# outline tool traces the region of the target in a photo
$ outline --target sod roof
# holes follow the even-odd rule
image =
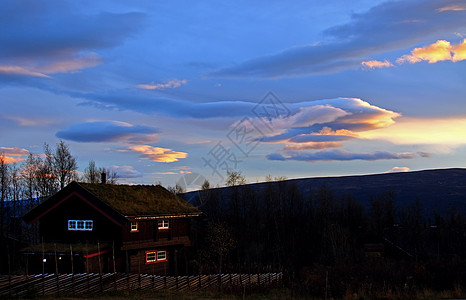
[[[103,202],[110,206],[115,210],[125,216],[147,216],[186,215],[201,214],[198,209],[184,200],[159,185],[123,185],[101,184],[79,183],[79,185],[91,193]]]

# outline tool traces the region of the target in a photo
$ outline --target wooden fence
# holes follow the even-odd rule
[[[0,275],[0,297],[29,297],[39,295],[54,295],[59,296],[81,294],[91,295],[109,291],[126,290],[148,290],[146,289],[159,290],[164,289],[181,291],[214,290],[219,290],[233,292],[237,292],[257,290],[274,287],[278,287],[282,285],[282,273],[248,274],[233,274],[211,275],[185,276],[164,276],[135,274],[113,273],[98,274],[90,273],[82,274],[66,274],[58,275],[52,274],[28,275],[18,275],[12,276],[4,275]]]

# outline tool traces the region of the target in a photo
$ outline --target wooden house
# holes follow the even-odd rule
[[[27,259],[29,272],[61,273],[68,272],[133,272],[155,274],[168,274],[177,272],[178,253],[190,245],[191,219],[200,215],[198,209],[159,185],[126,185],[94,184],[73,182],[27,213],[23,218],[28,224],[39,223],[40,243],[24,249]]]

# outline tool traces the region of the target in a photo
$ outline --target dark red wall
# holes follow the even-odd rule
[[[80,242],[111,241],[115,240],[116,244],[121,244],[121,236],[122,228],[107,218],[100,212],[77,196],[73,196],[62,203],[40,219],[40,232],[45,241],[64,242]],[[93,220],[93,231],[72,231],[68,230],[68,220]]]

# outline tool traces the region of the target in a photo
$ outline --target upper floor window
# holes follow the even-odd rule
[[[138,232],[138,222],[131,222],[131,232]]]
[[[68,230],[73,231],[92,231],[93,229],[93,220],[68,220]]]
[[[168,229],[169,227],[169,220],[158,220],[158,229]]]

